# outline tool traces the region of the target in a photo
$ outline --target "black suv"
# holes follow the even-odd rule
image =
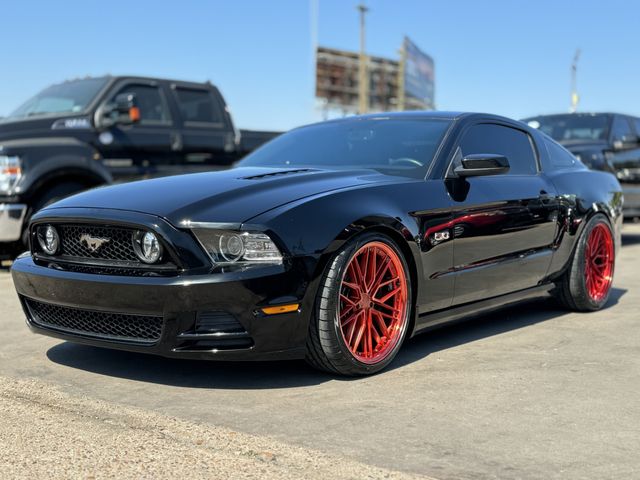
[[[254,148],[277,135],[271,132],[240,131],[236,129],[222,95],[213,84],[140,77],[109,76],[74,80],[50,86],[27,101],[7,117],[0,120],[0,253],[12,252],[21,247],[26,237],[25,226],[33,213],[53,201],[97,185],[142,178],[203,171],[227,167]]]
[[[623,188],[625,217],[640,217],[640,118],[614,113],[575,113],[569,114],[544,115],[522,120],[529,125],[539,129],[561,143],[585,164],[593,169],[608,171],[616,175]]]

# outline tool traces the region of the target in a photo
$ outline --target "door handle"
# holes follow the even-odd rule
[[[182,150],[183,146],[182,135],[179,133],[172,133],[171,136],[171,147],[172,151],[178,151]]]

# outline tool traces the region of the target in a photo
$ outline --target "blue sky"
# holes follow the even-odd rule
[[[24,100],[48,84],[77,76],[126,73],[172,77],[198,81],[209,79],[219,86],[231,107],[237,123],[243,128],[284,129],[321,119],[314,97],[311,2],[318,1],[318,44],[352,50],[358,49],[358,0],[249,0],[164,2],[160,1],[22,1],[2,4],[2,40],[0,44],[0,115],[6,115]],[[514,0],[365,0],[371,10],[367,18],[367,49],[370,54],[395,57],[405,34],[434,58],[436,66],[436,102],[439,109],[485,111],[518,118],[535,114],[567,111],[570,97],[570,64],[576,47],[582,48],[578,77],[581,111],[604,110],[640,114],[640,97],[637,92],[640,75],[635,34],[640,16],[640,2],[615,0],[605,2],[557,0],[522,1]]]

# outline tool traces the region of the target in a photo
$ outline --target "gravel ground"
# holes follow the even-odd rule
[[[0,377],[0,463],[3,478],[175,478],[178,474],[194,478],[298,479],[311,478],[354,479],[395,479],[426,478],[377,468],[339,457],[285,444],[268,438],[239,433],[228,429],[193,423],[133,408],[118,406],[84,397],[71,396],[41,381]]]

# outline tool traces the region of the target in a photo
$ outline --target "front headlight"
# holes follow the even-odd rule
[[[193,228],[193,232],[211,258],[215,265],[219,266],[226,265],[267,265],[282,264],[283,258],[281,253],[269,236],[263,233],[242,232],[199,228]]]
[[[7,194],[12,191],[21,177],[22,172],[20,159],[16,156],[12,156],[0,155],[0,193]]]

